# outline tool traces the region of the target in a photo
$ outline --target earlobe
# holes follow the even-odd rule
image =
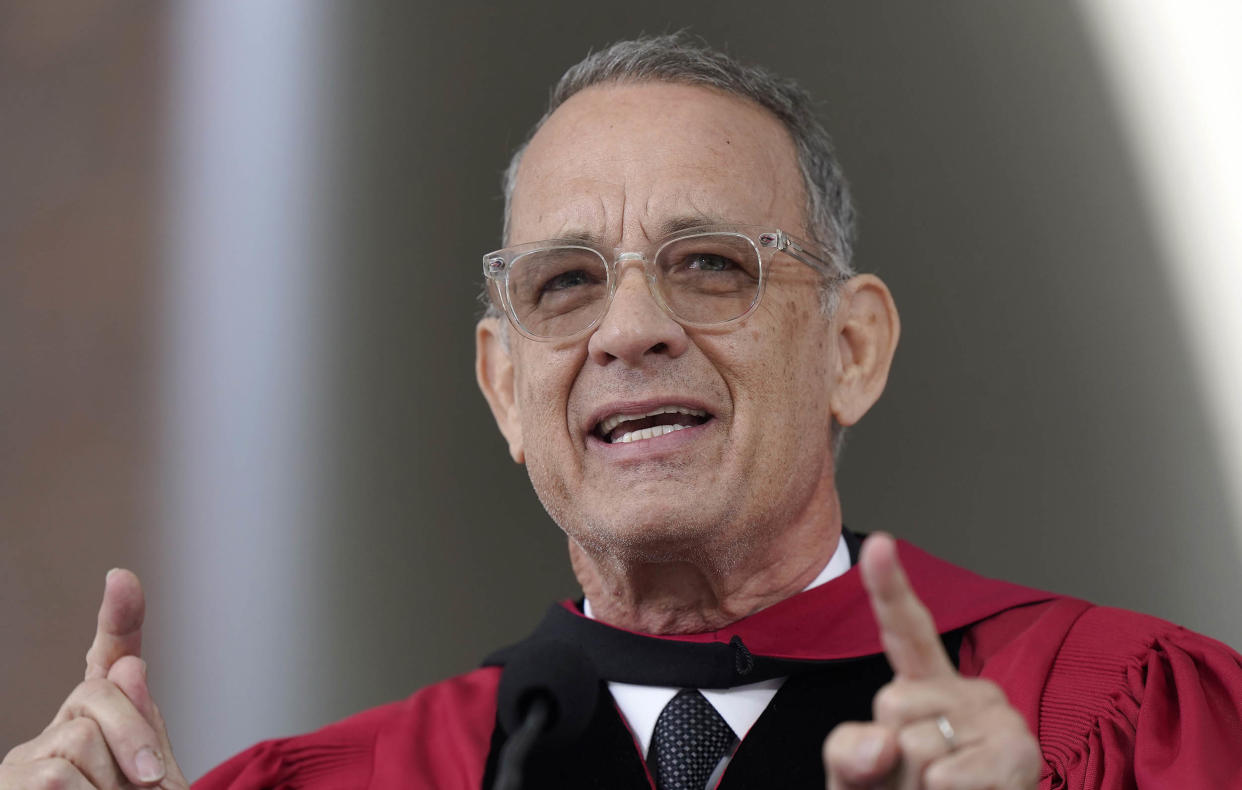
[[[842,285],[838,312],[832,321],[836,331],[838,353],[837,380],[831,396],[832,415],[840,425],[849,426],[858,422],[880,396],[885,386],[900,334],[900,323],[896,307],[888,288],[878,277],[864,274],[853,277]]]
[[[499,428],[508,443],[511,456],[518,463],[524,463],[524,452],[520,417],[517,405],[513,361],[500,334],[503,330],[497,317],[483,317],[476,326],[476,376],[481,391],[487,401]]]

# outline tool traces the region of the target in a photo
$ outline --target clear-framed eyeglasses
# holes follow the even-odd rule
[[[483,269],[493,299],[504,309],[515,328],[526,337],[539,341],[564,340],[586,333],[603,319],[612,301],[619,279],[619,267],[627,261],[641,261],[652,298],[672,318],[687,327],[714,327],[744,320],[759,305],[776,253],[784,253],[818,272],[827,288],[843,278],[836,267],[806,244],[779,229],[759,226],[717,225],[684,230],[660,240],[645,252],[611,250],[580,240],[556,239],[525,244],[494,251],[483,256]]]

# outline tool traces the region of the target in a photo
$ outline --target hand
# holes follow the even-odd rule
[[[1007,790],[1030,790],[1037,787],[1042,760],[1038,745],[1020,714],[1009,703],[1002,690],[990,680],[960,677],[947,655],[930,614],[912,590],[897,558],[895,541],[887,535],[877,534],[864,541],[859,566],[880,631],[885,652],[896,678],[878,692],[873,702],[873,723],[842,723],[829,734],[823,749],[829,790],[859,790],[871,788],[946,790],[950,788],[1003,788]]]
[[[108,574],[94,641],[87,653],[85,679],[67,698],[52,723],[39,736],[12,749],[0,765],[0,790],[35,790],[39,788],[110,790],[114,788],[157,787],[167,790],[186,790],[188,784],[173,758],[164,723],[147,687],[145,662],[140,658],[141,630],[145,607],[141,583],[132,572],[120,570]]]

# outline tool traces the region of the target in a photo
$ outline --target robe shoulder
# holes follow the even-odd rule
[[[1154,617],[968,578],[950,587],[967,590],[946,602],[929,595],[932,612],[944,631],[960,633],[959,671],[997,683],[1037,737],[1044,760],[1041,785],[1044,790],[1106,790],[1242,786],[1242,656],[1224,644]],[[195,783],[198,790],[417,788],[480,788],[492,743],[500,668],[491,666],[430,686],[405,700],[376,708],[306,735],[266,741],[234,757]],[[856,657],[875,653],[874,627],[853,615],[867,603],[848,575],[834,583],[839,589],[813,590],[736,626],[747,645],[762,645],[781,655],[837,663],[845,640]],[[676,640],[723,643],[733,632]],[[669,639],[630,635],[625,638],[664,642]],[[584,621],[579,626],[599,629],[599,625]]]
[[[500,668],[484,668],[434,684],[401,701],[368,710],[311,733],[261,742],[218,766],[192,785],[195,790],[265,790],[277,788],[296,788],[308,790],[361,790],[365,788],[480,788],[495,719]]]
[[[1242,656],[1227,645],[1158,618],[1119,609],[1095,606],[1071,598],[1010,609],[974,625],[964,636],[958,662],[962,673],[991,679],[1000,686],[1037,736],[1044,760],[1041,788],[1089,789],[1225,787],[1242,787]]]

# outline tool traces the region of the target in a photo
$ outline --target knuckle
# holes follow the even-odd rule
[[[102,733],[98,725],[94,720],[82,717],[70,720],[61,727],[58,734],[59,746],[58,750],[63,754],[83,755],[87,753],[97,745],[102,737]]]
[[[954,776],[950,767],[942,762],[936,762],[928,767],[923,776],[923,785],[926,790],[953,790],[959,786],[958,778]]]
[[[908,727],[898,731],[897,736],[898,744],[902,751],[903,755],[907,755],[918,750],[919,746],[919,738],[916,730]]]
[[[883,687],[875,696],[873,702],[873,715],[877,722],[902,721],[908,710],[908,698],[904,688],[896,681]]]
[[[851,746],[856,739],[858,725],[853,723],[844,723],[835,727],[829,734],[825,740],[823,748],[823,756],[825,761],[829,763],[837,763],[847,758]]]
[[[979,678],[974,680],[976,691],[981,701],[987,704],[1008,704],[1008,700],[1004,692],[999,685],[990,679]]]
[[[32,783],[30,787],[34,790],[65,790],[73,786],[76,770],[70,762],[62,758],[49,758],[32,764],[31,777]]]
[[[78,690],[82,699],[87,700],[95,700],[107,697],[113,687],[112,683],[104,678],[93,678],[84,681],[78,685]]]
[[[897,738],[903,759],[912,764],[921,765],[926,763],[938,755],[937,743],[929,739],[925,731],[919,727],[905,727],[898,732]]]
[[[1041,754],[1035,753],[1032,759],[1023,762],[1018,766],[1014,783],[1015,787],[1031,787],[1038,783],[1045,770],[1045,762]]]
[[[1023,733],[1022,737],[1014,738],[1009,747],[1009,751],[1014,757],[1015,763],[1020,773],[1024,776],[1038,776],[1043,762],[1043,756],[1038,744],[1029,734]]]
[[[84,716],[91,716],[100,710],[115,705],[118,690],[112,682],[101,677],[82,681],[67,698],[61,710],[60,721],[70,720]]]
[[[1022,761],[1019,766],[1020,780],[1024,780],[1028,783],[1033,782],[1038,780],[1043,772],[1044,764],[1044,760],[1042,755],[1037,749],[1033,749]]]
[[[8,750],[0,765],[14,765],[24,761],[24,755],[31,749],[31,742],[25,742],[14,746]]]
[[[840,753],[843,746],[843,739],[847,737],[844,730],[849,725],[839,725],[832,730],[824,740],[822,752],[824,760],[830,762]]]

